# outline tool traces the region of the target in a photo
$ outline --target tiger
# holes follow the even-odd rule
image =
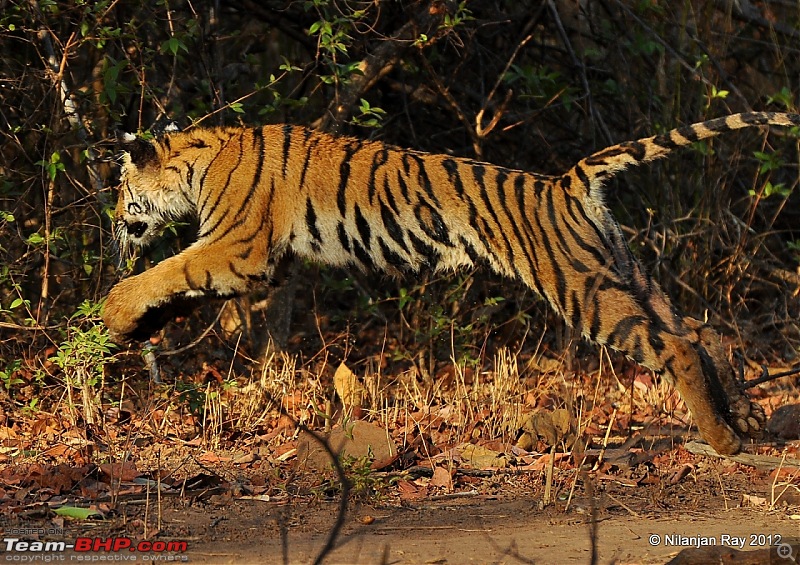
[[[175,301],[240,295],[274,276],[278,261],[289,252],[321,264],[376,270],[399,276],[484,265],[501,276],[518,280],[545,299],[567,324],[589,341],[615,350],[673,383],[689,409],[700,434],[720,455],[734,455],[742,448],[742,437],[759,437],[765,421],[764,410],[745,395],[721,343],[721,336],[709,325],[680,312],[634,256],[604,200],[604,183],[626,168],[666,157],[676,149],[729,131],[756,126],[800,126],[800,115],[774,112],[749,112],[729,115],[605,148],[583,159],[559,177],[506,168],[468,158],[422,152],[288,124],[241,127],[196,128],[145,139],[131,135],[123,141],[118,199],[113,228],[122,249],[144,248],[158,238],[168,222],[188,218],[197,221],[197,238],[189,247],[139,274],[122,280],[111,289],[103,306],[103,320],[114,340],[122,342],[150,330],[156,313]]]

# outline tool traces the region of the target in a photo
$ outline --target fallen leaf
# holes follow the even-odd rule
[[[574,442],[575,436],[572,424],[572,420],[568,411],[564,409],[556,409],[552,411],[542,410],[533,413],[529,417],[523,424],[522,429],[533,436],[542,438],[549,446],[556,445],[562,441],[568,444]]]
[[[443,487],[449,491],[452,491],[453,485],[452,474],[444,467],[435,467],[433,475],[429,484],[434,487]]]
[[[357,376],[343,363],[337,369],[333,377],[334,387],[338,396],[346,406],[361,406],[366,390],[360,382]]]
[[[481,446],[470,444],[463,444],[458,447],[463,464],[477,469],[498,468],[505,468],[508,464],[508,456],[504,453],[494,451]]]
[[[766,498],[753,495],[742,494],[742,504],[748,506],[765,506],[767,502]]]
[[[427,487],[421,487],[407,480],[401,480],[396,483],[398,488],[400,498],[403,500],[418,500],[424,498],[427,494]]]
[[[106,480],[112,480],[131,481],[142,474],[137,470],[134,462],[129,461],[122,463],[116,463],[102,464],[99,466],[99,470]]]

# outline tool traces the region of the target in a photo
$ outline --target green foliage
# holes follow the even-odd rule
[[[14,360],[6,365],[4,369],[0,370],[0,381],[2,381],[3,385],[7,392],[11,391],[13,386],[26,382],[15,375],[21,367],[21,360]]]
[[[80,387],[87,386],[94,387],[102,381],[104,368],[110,354],[117,347],[111,340],[107,329],[100,322],[100,312],[103,304],[85,300],[71,317],[63,339],[59,345],[56,354],[49,359],[63,371],[66,381],[74,386]]]
[[[41,166],[46,171],[48,178],[54,182],[59,172],[65,171],[65,165],[61,160],[61,156],[59,152],[53,152],[48,160],[39,160],[36,164]]]
[[[781,158],[779,154],[773,152],[771,153],[756,151],[753,154],[760,163],[761,163],[759,171],[762,174],[779,169],[785,165],[785,161]]]
[[[368,101],[362,98],[360,101],[360,105],[357,111],[353,116],[350,123],[366,127],[380,127],[385,116],[386,112],[380,108],[371,106]]]
[[[795,99],[794,95],[788,87],[784,86],[780,91],[767,97],[767,104],[780,104],[787,111],[794,111],[796,105],[794,101]]]
[[[572,105],[577,91],[560,72],[536,65],[524,65],[512,64],[503,79],[508,85],[518,89],[520,98],[529,97],[541,103],[552,103],[559,99],[568,110]]]
[[[352,10],[348,8],[346,12],[342,12],[339,6],[332,2],[324,1],[306,2],[306,9],[315,12],[320,19],[313,23],[307,31],[308,35],[316,38],[319,59],[323,66],[328,69],[328,73],[319,75],[319,80],[326,84],[332,85],[346,84],[354,74],[361,74],[359,61],[347,61],[349,54],[348,50],[353,41],[352,33],[354,25],[364,16],[364,10]]]
[[[446,30],[449,30],[457,27],[467,22],[475,19],[471,10],[467,8],[467,0],[462,0],[458,5],[456,11],[452,15],[448,13],[444,15],[444,20],[441,27]]]

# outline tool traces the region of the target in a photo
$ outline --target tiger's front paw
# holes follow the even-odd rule
[[[141,325],[141,321],[147,312],[148,306],[143,300],[137,299],[132,279],[127,279],[112,287],[104,305],[102,314],[103,320],[108,329],[113,340],[118,343],[122,343],[131,339],[137,332]]]

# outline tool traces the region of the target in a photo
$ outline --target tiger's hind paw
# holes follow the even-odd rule
[[[743,436],[749,437],[754,439],[760,437],[765,426],[766,416],[763,407],[752,401],[744,394],[739,394],[738,398],[732,399],[730,404],[731,420],[737,432]]]

